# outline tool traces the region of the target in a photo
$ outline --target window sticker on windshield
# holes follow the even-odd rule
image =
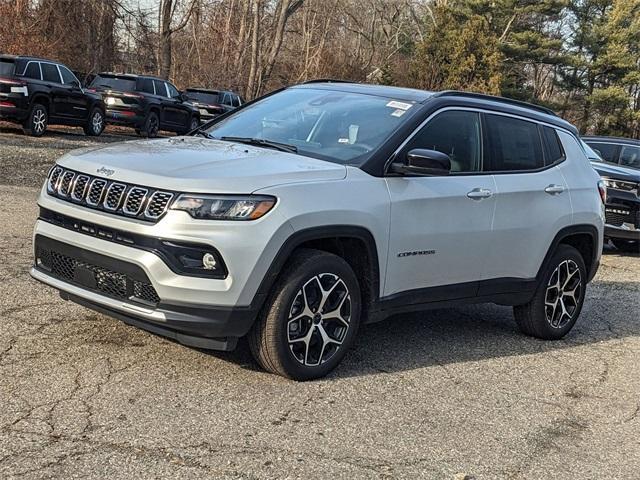
[[[347,138],[339,138],[338,141],[338,143],[344,144],[348,144],[349,143],[349,139]]]
[[[391,101],[386,104],[386,106],[391,108],[405,110],[405,111],[411,108],[413,104],[403,102],[395,101]]]
[[[406,110],[398,109],[396,109],[390,114],[395,117],[400,117],[406,113]]]

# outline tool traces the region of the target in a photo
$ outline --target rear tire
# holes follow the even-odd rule
[[[521,331],[528,335],[547,340],[557,340],[565,336],[573,327],[580,314],[584,301],[587,278],[585,263],[581,255],[575,248],[568,245],[560,244],[545,268],[533,298],[528,304],[514,307],[514,316]]]
[[[87,122],[83,128],[85,135],[90,136],[100,136],[104,130],[105,126],[105,118],[104,113],[99,107],[94,107],[91,112],[87,120]]]
[[[258,363],[267,371],[292,379],[302,381],[323,377],[337,366],[353,343],[359,326],[361,309],[361,299],[358,281],[352,269],[342,258],[326,252],[302,248],[292,256],[280,278],[274,286],[271,294],[248,336],[251,352]]]
[[[199,127],[200,123],[198,117],[194,116],[190,118],[189,123],[189,127],[181,133],[181,135],[185,135]]]
[[[141,130],[142,135],[148,138],[154,138],[158,136],[159,128],[159,117],[155,111],[150,111],[145,120],[143,128]]]
[[[640,242],[638,241],[621,239],[617,238],[615,239],[611,239],[612,242],[617,249],[623,252],[630,253],[640,253]]]
[[[31,108],[30,112],[23,126],[24,132],[28,135],[36,137],[41,137],[46,131],[48,123],[48,113],[46,107],[43,105],[38,103],[34,103]]]

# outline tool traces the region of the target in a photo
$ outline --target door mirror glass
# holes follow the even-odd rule
[[[396,163],[392,164],[392,172],[413,175],[440,176],[444,176],[449,175],[451,168],[451,158],[446,154],[435,150],[421,149],[414,149],[407,152],[405,163]]]

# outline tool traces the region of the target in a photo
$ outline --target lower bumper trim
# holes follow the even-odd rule
[[[610,225],[605,225],[604,236],[610,238],[617,238],[629,240],[636,240],[640,241],[640,229],[635,229],[633,230],[614,226]]]

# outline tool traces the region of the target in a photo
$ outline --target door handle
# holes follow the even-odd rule
[[[551,195],[559,194],[563,192],[564,192],[565,188],[563,185],[551,184],[544,189],[545,192]]]
[[[474,200],[479,200],[487,198],[490,198],[493,194],[492,190],[481,188],[476,188],[471,191],[467,193],[467,197]]]

